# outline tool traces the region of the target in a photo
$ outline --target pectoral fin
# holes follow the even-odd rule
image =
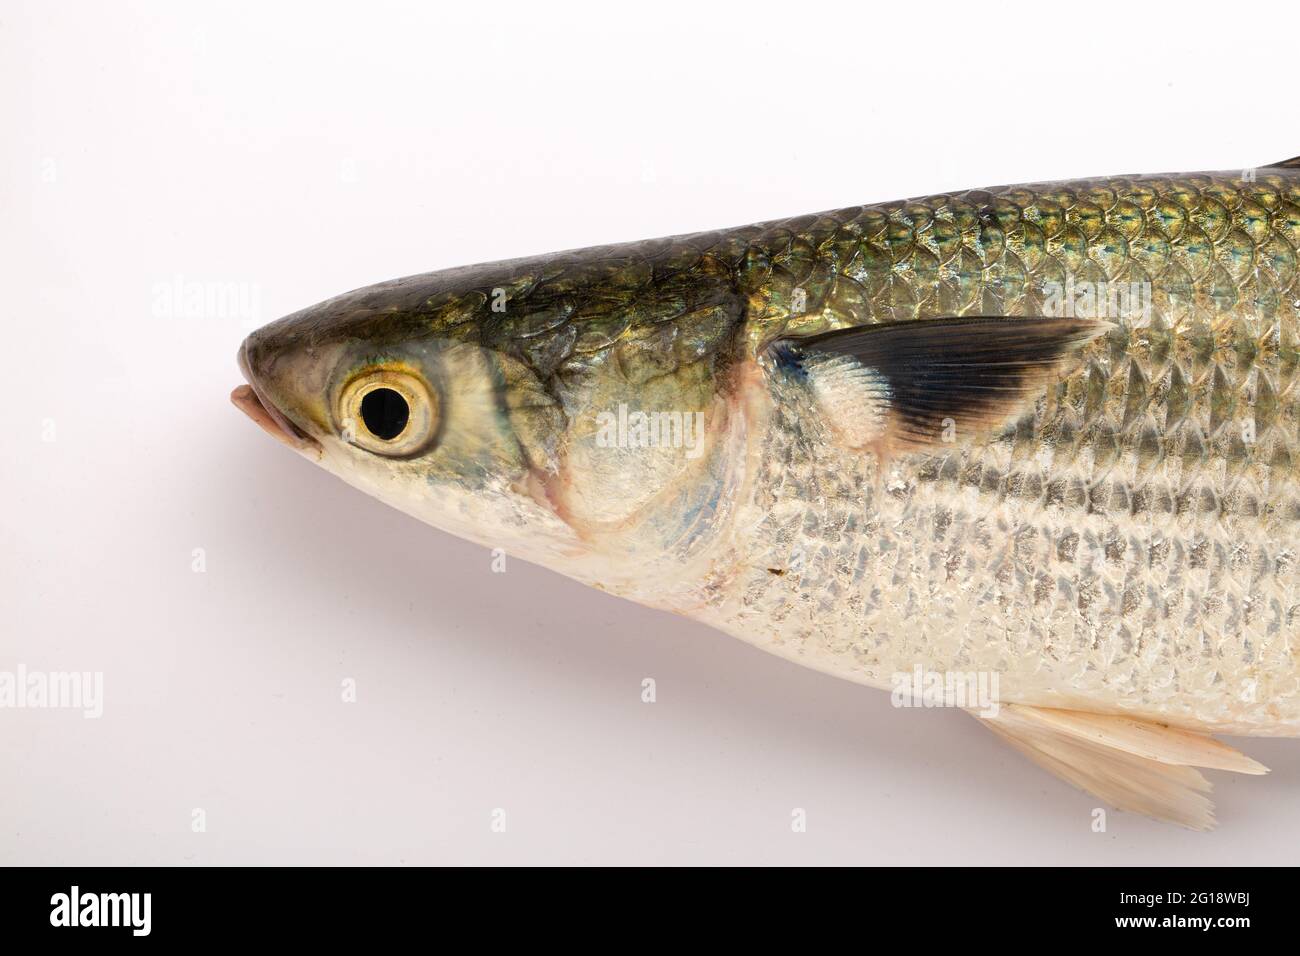
[[[801,339],[783,339],[772,345],[771,354],[777,365],[805,379],[823,413],[850,447],[916,450],[954,440],[955,435],[971,436],[1002,424],[1039,395],[1083,345],[1112,327],[1109,322],[1074,318],[953,317],[881,324],[843,329]]]
[[[1120,808],[1202,831],[1214,827],[1213,804],[1206,795],[1212,787],[1196,766],[1248,774],[1266,774],[1268,768],[1209,736],[1160,724],[1120,716],[1003,704],[996,717],[983,719],[986,725],[1043,768]]]

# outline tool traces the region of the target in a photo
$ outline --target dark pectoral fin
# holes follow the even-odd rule
[[[846,443],[852,447],[918,449],[974,435],[1000,425],[1036,398],[1080,348],[1112,326],[1104,321],[1070,318],[960,317],[921,320],[848,328],[801,339],[783,339],[772,346],[774,361],[804,377],[821,409]]]

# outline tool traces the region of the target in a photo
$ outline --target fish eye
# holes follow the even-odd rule
[[[336,411],[343,440],[376,454],[394,458],[410,457],[426,449],[436,435],[440,415],[437,393],[419,376],[403,369],[371,369],[353,377],[340,391]]]
[[[404,430],[409,420],[410,408],[405,398],[398,391],[385,387],[378,387],[366,393],[360,402],[360,413],[362,421],[371,433],[382,440],[390,441],[398,437]]]

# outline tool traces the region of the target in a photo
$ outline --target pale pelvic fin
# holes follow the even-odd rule
[[[1212,787],[1196,766],[1248,774],[1267,774],[1268,768],[1208,735],[1122,716],[1004,704],[995,717],[983,719],[990,728],[1043,768],[1117,807],[1201,831],[1214,827],[1213,804],[1206,795]]]
[[[849,447],[910,451],[968,440],[1023,412],[1063,371],[1063,367],[1084,344],[1113,327],[1111,323],[1087,318],[965,316],[905,321],[847,328],[804,338],[783,339],[773,344],[771,353],[779,366],[804,377],[828,421]]]

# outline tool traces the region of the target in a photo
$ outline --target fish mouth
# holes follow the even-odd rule
[[[231,402],[242,411],[265,432],[299,453],[318,460],[322,457],[322,448],[319,442],[306,434],[284,415],[258,388],[254,377],[249,371],[246,353],[247,345],[246,341],[240,348],[237,359],[241,371],[248,383],[236,387],[230,394]]]

